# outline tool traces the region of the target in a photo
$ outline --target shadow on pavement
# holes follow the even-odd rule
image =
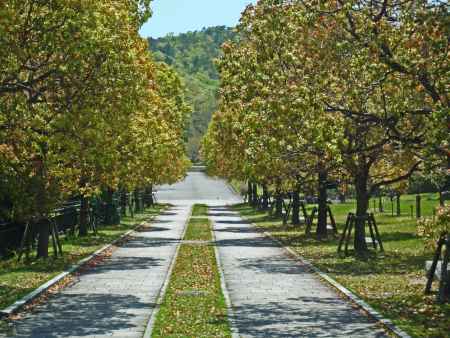
[[[48,338],[76,336],[76,337],[97,336],[119,335],[118,330],[128,337],[131,333],[136,332],[137,337],[141,336],[143,329],[154,304],[144,303],[136,297],[128,295],[106,294],[58,294],[51,297],[51,302],[39,307],[32,313],[28,315],[15,326],[15,333],[10,337],[44,337]],[[34,316],[36,312],[40,313],[38,317]]]
[[[348,307],[341,307],[343,301],[335,298],[317,297],[291,298],[284,302],[244,303],[234,308],[234,321],[239,330],[239,334],[247,337],[328,337],[332,338],[339,337],[388,337],[382,330],[376,331],[375,323],[371,322],[364,316],[355,311],[348,311]],[[302,307],[302,303],[308,303],[308,306]],[[314,310],[312,311],[311,304],[313,304]]]
[[[241,267],[259,272],[274,274],[304,275],[306,275],[306,277],[310,277],[311,275],[310,269],[300,263],[290,260],[285,256],[279,255],[281,256],[273,256],[265,258],[251,259],[248,258],[244,259],[239,259],[239,263]]]
[[[243,238],[245,239],[230,239],[216,240],[216,246],[221,247],[256,247],[254,248],[261,247],[279,247],[279,245],[275,242],[269,239],[263,238],[247,238],[249,239]]]
[[[100,264],[82,271],[82,275],[93,275],[102,274],[106,273],[110,271],[124,271],[143,270],[151,268],[149,267],[159,266],[162,259],[155,259],[147,257],[139,257],[115,256],[107,259]]]
[[[128,242],[118,247],[123,248],[139,248],[160,247],[172,245],[177,243],[181,240],[177,238],[154,237],[147,237],[142,236],[138,237],[134,237],[133,241]]]

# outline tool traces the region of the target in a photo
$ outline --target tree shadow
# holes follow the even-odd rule
[[[227,227],[225,228],[215,228],[214,230],[215,232],[232,233],[249,233],[258,234],[262,232],[258,229],[254,227]],[[218,224],[217,222],[214,223]],[[244,224],[246,223],[241,223]]]
[[[122,244],[118,245],[119,248],[142,248],[159,247],[168,246],[176,244],[180,242],[179,238],[154,237],[153,237],[138,236],[140,237],[133,237],[133,240],[131,240]]]
[[[241,303],[235,307],[233,319],[238,328],[240,335],[252,337],[359,337],[387,337],[384,331],[376,327],[376,324],[337,297],[333,298],[316,296],[289,298],[280,301],[253,302]]]
[[[217,224],[229,224],[234,225],[232,224],[241,225],[245,225],[249,223],[241,219],[237,220],[215,220],[213,221]]]
[[[408,232],[391,232],[387,233],[381,233],[381,239],[385,242],[401,241],[410,240],[415,240],[417,239],[417,235],[411,232],[407,233]]]
[[[163,216],[174,216],[179,215],[175,212],[169,211],[166,211],[162,212],[158,215]],[[172,208],[171,210],[173,210]]]
[[[151,220],[150,223],[151,224],[150,227],[153,227],[153,224],[161,224],[174,223],[174,220],[170,220],[154,219],[156,220]]]
[[[233,212],[226,213],[224,212],[208,212],[207,216],[214,217],[240,217],[237,213]]]
[[[233,239],[228,239],[216,240],[214,244],[218,247],[252,247],[256,248],[265,247],[280,247],[277,243],[270,239],[262,237],[257,237],[253,238]]]
[[[150,302],[144,302],[141,298],[128,294],[118,294],[104,293],[93,294],[73,293],[69,294],[59,293],[50,297],[47,303],[36,307],[33,312],[26,314],[24,318],[18,321],[14,322],[15,332],[11,337],[44,337],[48,338],[73,336],[82,337],[102,335],[106,336],[114,334],[120,336],[120,332],[128,335],[136,331],[136,336],[141,336],[151,312],[155,305]]]
[[[310,269],[304,265],[294,261],[283,254],[282,255],[260,258],[244,258],[238,259],[240,267],[247,269],[253,270],[256,272],[260,272],[272,274],[304,275],[310,276]]]
[[[167,228],[154,226],[150,226],[152,227],[148,227],[135,230],[136,233],[143,233],[160,232],[168,231],[171,229]]]
[[[106,259],[100,264],[92,268],[87,268],[82,270],[81,275],[96,275],[103,274],[116,271],[128,271],[131,273],[135,270],[147,270],[153,267],[160,266],[162,260],[149,257],[127,256],[113,256],[113,257]]]

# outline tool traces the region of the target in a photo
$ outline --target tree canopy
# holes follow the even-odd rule
[[[149,1],[134,1],[118,2],[112,1],[92,2],[80,0],[70,1],[11,1],[3,1],[0,7],[0,46],[0,62],[2,66],[0,77],[0,169],[2,218],[23,221],[48,217],[50,211],[71,196],[89,197],[107,189],[116,190],[120,187],[132,190],[148,185],[174,182],[184,176],[189,163],[185,155],[183,133],[191,109],[185,103],[180,80],[172,69],[153,60],[148,50],[148,42],[138,36],[138,28],[149,16]]]
[[[218,62],[221,78],[220,103],[203,143],[203,155],[211,172],[224,177],[245,179],[266,185],[272,185],[276,192],[305,190],[310,183],[318,184],[317,190],[326,194],[323,187],[331,180],[354,184],[357,199],[355,249],[360,252],[366,251],[364,220],[367,214],[369,197],[381,187],[400,182],[407,178],[425,162],[434,169],[447,166],[449,147],[448,119],[449,113],[448,90],[444,88],[448,82],[448,9],[445,4],[422,1],[332,1],[328,2],[263,0],[246,9],[237,28],[240,40],[223,45],[224,57]],[[320,195],[318,236],[326,235],[326,198]]]

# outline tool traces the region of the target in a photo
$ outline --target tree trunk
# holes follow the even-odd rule
[[[421,218],[421,197],[420,195],[416,195],[416,218],[419,219]]]
[[[326,170],[319,170],[318,177],[318,220],[316,234],[319,239],[327,237],[327,182],[328,174]]]
[[[36,203],[37,209],[39,213],[39,219],[37,222],[37,228],[38,242],[36,254],[37,254],[37,258],[42,258],[46,259],[49,255],[49,245],[50,227],[50,223],[47,217],[44,216],[48,215],[47,198],[47,191],[45,185],[46,171],[42,161],[39,169],[39,173],[40,181],[36,184],[38,184],[38,193],[36,196]]]
[[[253,199],[253,190],[251,181],[249,179],[247,189],[247,203],[250,205],[252,205]]]
[[[281,193],[279,192],[276,193],[275,210],[275,216],[278,217],[282,217],[283,207],[283,198]]]
[[[381,194],[379,197],[379,212],[382,213],[384,212],[383,201]]]
[[[397,208],[396,213],[397,211],[397,216],[401,216],[401,208],[400,197],[400,193],[398,193],[396,197],[396,204]]]
[[[299,225],[300,223],[300,197],[299,190],[297,189],[293,192],[292,209],[292,224],[295,225]]]
[[[121,214],[123,217],[126,216],[127,200],[127,193],[126,189],[122,189],[121,192],[120,196]]]
[[[114,215],[113,196],[113,190],[109,188],[108,189],[106,194],[106,198],[105,219],[105,224],[108,225],[113,225],[114,221]]]
[[[261,187],[263,187],[263,206],[262,204],[263,210],[267,210],[268,209],[269,201],[269,195],[268,190],[266,185],[265,184]]]
[[[138,213],[139,213],[141,208],[140,207],[140,196],[138,188],[137,190],[136,188],[134,192],[135,208],[135,212]]]
[[[253,186],[253,190],[252,194],[253,198],[252,204],[256,207],[258,206],[258,193],[257,189],[258,187],[257,183],[254,183]]]
[[[149,205],[150,203],[149,207],[154,205],[153,192],[153,185],[150,185],[148,189],[149,197]]]
[[[37,258],[48,258],[49,254],[49,245],[50,227],[50,223],[49,221],[45,219],[38,222],[38,239],[37,254]]]
[[[82,195],[80,201],[81,202],[80,207],[80,212],[79,233],[79,237],[83,237],[88,235],[88,219],[89,205],[89,201],[86,197]]]
[[[367,190],[368,172],[363,170],[363,171],[358,173],[355,178],[356,198],[356,214],[355,231],[354,246],[356,253],[361,254],[367,253],[368,249],[365,238],[365,227],[368,207],[369,205],[369,195]]]

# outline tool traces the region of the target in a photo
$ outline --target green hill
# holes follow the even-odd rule
[[[165,37],[157,39],[149,38],[150,47],[156,60],[166,63],[176,69],[183,79],[186,89],[186,98],[193,108],[191,123],[187,132],[188,136],[188,151],[189,155],[194,162],[198,159],[198,151],[201,139],[207,128],[212,115],[217,106],[217,93],[219,86],[219,76],[214,64],[214,59],[220,57],[220,47],[224,42],[235,38],[235,34],[232,28],[221,26],[202,29],[201,31],[189,32],[178,35],[169,35]]]

